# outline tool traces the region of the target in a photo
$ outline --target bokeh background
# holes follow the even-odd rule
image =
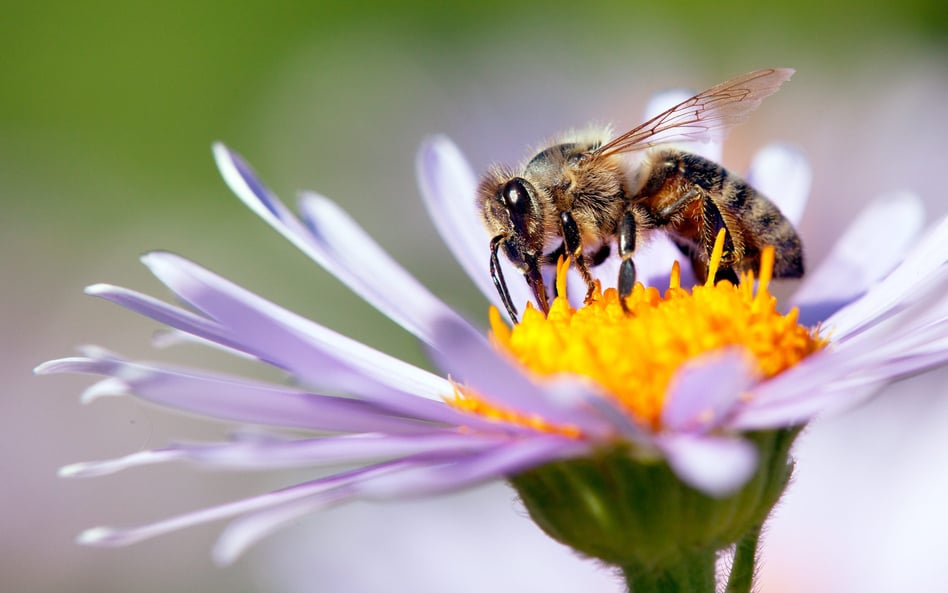
[[[244,154],[285,200],[302,188],[318,190],[340,202],[399,260],[450,303],[483,320],[485,303],[451,260],[422,209],[413,174],[414,153],[425,135],[446,132],[480,170],[493,160],[518,161],[529,147],[563,129],[593,121],[633,126],[651,92],[670,86],[702,88],[760,66],[795,66],[794,80],[730,136],[724,164],[742,171],[757,148],[774,139],[798,144],[814,162],[813,196],[801,229],[812,265],[820,260],[854,212],[873,198],[904,187],[920,194],[933,218],[948,212],[944,180],[948,156],[948,10],[943,0],[908,0],[898,3],[802,0],[791,3],[683,0],[679,2],[400,2],[172,1],[156,4],[102,0],[81,2],[0,2],[0,377],[0,590],[7,592],[220,592],[619,591],[611,576],[548,542],[523,517],[509,491],[500,485],[434,501],[349,507],[314,517],[259,544],[233,568],[212,567],[208,550],[220,525],[197,528],[118,550],[80,549],[71,540],[83,528],[103,524],[134,524],[263,491],[298,478],[287,474],[206,474],[179,467],[144,468],[87,482],[56,479],[56,468],[75,461],[113,457],[175,439],[216,439],[230,427],[175,415],[123,398],[82,407],[77,396],[90,382],[80,377],[33,378],[32,366],[92,341],[134,357],[174,359],[258,373],[196,348],[156,352],[148,341],[156,325],[82,294],[83,286],[104,280],[166,296],[136,258],[157,247],[180,252],[280,303],[390,352],[425,365],[415,343],[299,254],[230,196],[213,168],[209,143],[221,139]],[[942,371],[902,383],[864,409],[816,424],[801,443],[798,480],[769,530],[763,592],[936,590],[948,580],[942,534],[948,526],[948,396]]]

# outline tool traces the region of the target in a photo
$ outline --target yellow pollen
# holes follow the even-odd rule
[[[761,379],[776,376],[826,345],[815,330],[798,325],[796,308],[785,315],[776,310],[776,299],[767,291],[774,267],[774,249],[769,247],[761,252],[760,279],[755,292],[753,273],[743,274],[739,286],[724,280],[714,285],[713,279],[688,291],[680,287],[680,269],[677,262],[672,266],[669,287],[662,296],[657,289],[636,283],[623,311],[616,289],[603,290],[597,285],[590,299],[579,309],[572,308],[565,296],[568,259],[557,264],[557,294],[547,315],[528,305],[519,324],[508,328],[495,308],[490,311],[493,343],[535,373],[546,376],[569,372],[591,378],[638,422],[658,430],[670,380],[683,365],[701,355],[729,347],[742,347],[755,362]],[[531,426],[537,429],[579,436],[574,427],[553,426],[539,418],[531,418],[498,409],[459,385],[450,403],[458,408],[498,420]],[[723,232],[718,235],[709,265],[708,278],[714,278],[723,254]]]

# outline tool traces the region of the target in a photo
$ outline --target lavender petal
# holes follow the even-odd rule
[[[394,321],[426,343],[432,344],[432,323],[435,318],[450,316],[460,318],[456,313],[421,284],[393,259],[339,207],[328,199],[313,193],[303,193],[300,197],[300,209],[303,220],[326,261],[327,268],[354,291]]]
[[[746,392],[756,380],[756,371],[746,352],[739,349],[729,349],[694,359],[677,372],[669,388],[666,403],[662,412],[662,423],[667,430],[678,432],[705,433],[720,425],[727,418]]]
[[[461,385],[471,388],[482,398],[502,408],[509,408],[530,415],[537,415],[552,423],[575,426],[590,434],[604,435],[615,431],[586,402],[596,394],[589,393],[589,386],[572,381],[558,386],[555,379],[545,381],[535,380],[509,358],[490,345],[481,335],[472,333],[467,324],[459,324],[450,319],[443,319],[436,329],[436,343],[440,346],[431,352],[431,356],[439,367]]]
[[[447,308],[384,254],[385,262],[391,264],[390,278],[397,278],[396,282],[383,288],[364,282],[364,277],[357,275],[358,269],[345,268],[345,262],[339,262],[339,253],[327,252],[327,246],[323,237],[315,236],[297,218],[259,179],[253,171],[239,155],[218,142],[213,148],[218,167],[225,181],[231,189],[247,206],[305,254],[349,286],[359,295],[387,316],[421,339],[427,342],[428,336],[425,325],[427,307]],[[368,244],[357,245],[355,253],[364,248],[381,251],[370,239]],[[355,226],[350,220],[344,233],[351,233]]]
[[[774,143],[757,152],[752,161],[747,181],[775,204],[784,216],[796,227],[801,222],[809,195],[812,181],[812,171],[808,161],[801,151],[789,145]]]
[[[436,136],[425,140],[416,159],[416,168],[421,193],[435,227],[445,243],[472,280],[493,305],[506,317],[506,310],[489,276],[490,238],[481,223],[481,217],[476,207],[476,179],[469,165],[455,145],[445,136]],[[521,307],[527,302],[534,302],[529,290],[520,273],[516,271],[504,257],[500,257],[501,266],[512,300],[516,306]]]
[[[755,471],[757,463],[757,452],[753,445],[745,440],[737,438],[683,434],[668,434],[660,436],[658,443],[671,467],[683,482],[714,497],[723,497],[729,495],[746,483]]]
[[[418,396],[438,400],[452,393],[452,388],[446,380],[355,341],[276,305],[183,258],[167,253],[155,252],[142,258],[157,277],[183,299],[227,328],[247,350],[250,344],[257,355],[265,360],[274,361],[308,384],[321,388],[336,389],[357,393],[368,399],[381,385],[402,392],[404,401]]]
[[[277,491],[224,504],[188,513],[143,526],[128,528],[97,527],[84,532],[77,538],[77,542],[84,545],[104,547],[113,547],[129,545],[160,535],[192,526],[242,514],[261,510],[323,493],[374,474],[390,470],[394,462],[368,468],[364,468],[297,485]]]
[[[838,310],[861,296],[887,274],[901,261],[922,227],[924,211],[921,201],[913,194],[899,193],[875,201],[867,207],[845,231],[821,265],[807,275],[789,303],[800,308],[800,322],[805,325],[812,325],[829,317]],[[886,241],[878,241],[879,236],[886,236]]]
[[[430,422],[451,423],[449,419],[458,420],[458,414],[439,402],[412,411],[420,412],[419,416],[407,417],[383,405],[354,399],[315,394],[300,390],[253,381],[239,377],[184,368],[134,363],[118,359],[108,360],[77,357],[49,362],[39,368],[39,373],[88,373],[108,375],[113,378],[119,391],[135,394],[157,404],[229,421],[338,432],[389,432],[403,435],[431,430]]]
[[[309,439],[257,439],[223,443],[197,443],[177,444],[161,449],[137,452],[117,459],[72,464],[61,469],[59,474],[64,477],[96,477],[119,472],[133,467],[175,461],[184,461],[213,469],[265,470],[320,467],[347,464],[365,464],[410,457],[419,460],[441,460],[479,452],[506,442],[511,438],[499,434],[484,435],[445,431],[437,428],[430,428],[428,432],[411,435],[367,434],[320,437]]]
[[[945,272],[945,265],[948,260],[948,217],[942,219],[923,236],[898,267],[881,282],[859,299],[834,314],[824,325],[832,330],[836,340],[844,340],[871,326],[901,305],[908,303],[918,294],[923,294],[925,285],[938,281]]]
[[[227,527],[215,546],[214,555],[216,561],[225,564],[232,562],[251,545],[283,524],[300,516],[346,500],[426,496],[456,491],[479,483],[506,477],[554,459],[562,459],[581,454],[588,449],[588,445],[559,437],[541,436],[534,438],[511,442],[474,455],[458,458],[448,463],[436,464],[405,463],[391,471],[367,477],[344,485],[323,495],[294,501],[241,518]]]

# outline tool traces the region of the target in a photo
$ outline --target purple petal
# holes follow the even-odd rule
[[[712,496],[719,497],[727,496],[745,484],[755,471],[757,463],[757,451],[751,443],[745,440],[736,438],[682,434],[670,434],[660,437],[658,443],[671,467],[683,482]]]
[[[237,442],[204,444],[198,443],[174,445],[163,449],[138,452],[117,459],[73,464],[60,469],[60,475],[66,477],[95,477],[115,473],[129,468],[172,461],[185,461],[216,469],[268,470],[294,468],[312,468],[330,465],[359,464],[409,457],[420,460],[437,460],[475,453],[508,441],[510,437],[497,434],[487,435],[442,431],[430,427],[427,433],[408,436],[396,436],[385,434],[366,434],[291,440],[283,439],[257,439]]]
[[[455,458],[459,456],[476,453],[509,441],[511,437],[500,434],[491,435],[460,432],[447,432],[430,428],[428,433],[402,436],[383,434],[350,435],[298,440],[276,440],[254,441],[207,445],[183,445],[176,447],[184,451],[188,460],[216,467],[228,467],[254,469],[264,469],[320,466],[357,463],[362,464],[390,459],[410,457],[417,460]]]
[[[588,400],[597,396],[587,385],[573,381],[560,385],[555,381],[535,381],[509,358],[490,345],[484,337],[472,332],[466,324],[459,324],[450,319],[444,319],[436,329],[437,351],[431,351],[432,357],[441,369],[459,383],[472,389],[482,398],[502,408],[507,407],[528,415],[536,415],[551,423],[575,426],[592,435],[603,435],[615,432],[588,404]]]
[[[662,413],[662,423],[668,431],[704,433],[720,425],[728,416],[757,378],[754,366],[744,351],[737,349],[730,349],[701,357],[690,362],[676,373],[669,388],[667,401]]]
[[[906,193],[900,193],[877,200],[868,206],[846,230],[824,261],[812,272],[808,274],[790,302],[801,309],[801,324],[810,325],[827,318],[844,305],[855,300],[887,274],[901,261],[922,227],[924,216],[923,206],[916,196]],[[878,240],[884,236],[886,241]]]
[[[300,198],[300,208],[303,219],[326,260],[328,269],[360,296],[423,341],[432,344],[432,323],[435,318],[451,316],[460,317],[444,303],[430,292],[394,260],[337,205],[324,197],[311,193],[303,193]]]
[[[309,257],[349,286],[353,291],[391,319],[424,341],[429,339],[428,329],[425,324],[431,313],[447,307],[422,287],[391,259],[347,217],[337,210],[329,215],[333,218],[324,225],[310,213],[310,222],[322,235],[313,235],[274,194],[267,189],[240,156],[219,143],[214,145],[214,154],[221,174],[234,193],[252,210]],[[357,266],[365,265],[367,261],[357,261],[352,268],[346,255],[357,258],[361,250],[368,250],[381,259],[372,260],[366,256],[373,272],[382,271],[385,282],[373,284],[369,272]],[[327,234],[331,239],[349,241],[347,248],[341,243],[331,245],[326,243]],[[334,231],[326,228],[336,224],[341,226]],[[353,239],[357,245],[350,245]]]
[[[800,225],[809,195],[812,179],[812,171],[808,161],[801,151],[787,145],[774,143],[757,152],[752,162],[748,178],[748,182],[774,203],[785,217],[795,226]]]
[[[469,165],[455,145],[447,137],[435,136],[425,141],[416,159],[416,167],[420,190],[431,218],[443,240],[463,268],[490,302],[506,316],[506,311],[489,276],[490,238],[483,226],[480,215],[476,207],[476,178]],[[525,302],[533,300],[521,274],[514,269],[505,258],[501,257],[501,266],[514,304],[521,308]]]
[[[157,277],[183,299],[227,328],[240,341],[242,350],[247,350],[286,369],[307,383],[321,388],[336,389],[357,393],[368,399],[382,385],[406,395],[403,404],[418,396],[439,400],[454,391],[446,380],[348,338],[274,304],[189,261],[169,253],[153,253],[142,258]],[[393,393],[385,393],[385,398],[391,398]]]
[[[283,524],[306,514],[346,500],[425,496],[455,491],[480,483],[506,477],[555,459],[569,458],[588,451],[588,445],[561,437],[542,436],[503,444],[483,452],[440,464],[404,464],[392,471],[365,477],[319,496],[294,501],[250,515],[232,523],[221,536],[214,550],[215,560],[224,564],[232,562],[251,545]]]
[[[128,362],[120,359],[98,359],[77,357],[51,361],[37,368],[37,373],[89,373],[112,376],[111,386],[119,393],[132,393],[157,404],[229,421],[339,432],[386,432],[398,434],[425,432],[432,430],[429,422],[448,422],[467,419],[442,403],[424,400],[429,405],[417,406],[418,417],[406,418],[383,405],[355,399],[321,395],[222,374],[215,374],[195,369],[176,368]]]
[[[252,545],[285,524],[305,515],[329,508],[352,498],[350,492],[343,487],[285,503],[247,515],[231,522],[224,530],[213,547],[212,556],[216,565],[225,566],[232,564]]]
[[[680,282],[684,288],[694,284],[695,280],[690,262],[672,242],[665,233],[653,235],[642,249],[636,249],[635,265],[640,280],[647,286],[652,286],[664,291],[669,285],[671,269],[675,261],[679,262],[681,274]]]
[[[115,459],[102,461],[74,463],[60,468],[57,476],[67,478],[84,477],[96,477],[113,474],[129,468],[168,462],[184,458],[184,452],[172,449],[157,449],[141,451]]]
[[[511,441],[495,447],[448,463],[416,466],[363,481],[358,486],[358,497],[365,499],[382,499],[407,496],[426,496],[459,490],[482,482],[504,478],[551,461],[571,458],[588,452],[591,447],[589,443],[555,435],[540,435]]]
[[[886,324],[892,329],[859,335],[860,340],[849,342],[813,357],[756,388],[751,397],[727,426],[741,430],[797,425],[807,421],[819,414],[848,408],[859,404],[883,385],[897,378],[942,364],[948,357],[948,341],[944,337],[948,319],[921,326],[909,324],[897,317]]]
[[[78,543],[85,545],[112,547],[130,545],[160,535],[188,527],[242,514],[257,511],[320,494],[377,473],[389,471],[394,464],[390,463],[332,476],[283,489],[278,491],[188,513],[147,525],[130,528],[120,528],[98,527],[83,532],[77,539]]]
[[[96,284],[85,288],[86,294],[106,299],[125,308],[157,321],[211,342],[220,344],[228,348],[250,354],[226,329],[211,320],[180,308],[172,306],[155,298],[126,288],[105,284]]]
[[[881,388],[882,383],[852,388],[817,388],[805,393],[800,393],[796,397],[769,401],[762,399],[757,403],[743,407],[729,424],[729,428],[741,431],[766,430],[770,429],[803,425],[820,415],[851,407],[864,401]]]
[[[900,306],[906,305],[919,295],[925,293],[925,286],[932,283],[937,283],[946,271],[945,263],[948,259],[948,216],[926,233],[897,268],[863,297],[839,311],[826,321],[826,327],[833,328],[833,334],[837,341],[846,339],[871,326]]]

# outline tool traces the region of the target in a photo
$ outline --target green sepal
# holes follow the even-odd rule
[[[644,458],[625,445],[603,450],[592,456],[550,463],[515,476],[511,480],[532,519],[550,536],[582,554],[620,568],[629,580],[638,579],[639,583],[631,591],[677,591],[667,583],[676,579],[694,581],[683,590],[702,592],[697,586],[709,569],[713,577],[715,554],[758,530],[787,486],[792,469],[788,451],[799,429],[782,429],[744,434],[757,448],[759,461],[757,471],[744,486],[730,496],[714,498],[682,483],[664,460]],[[666,584],[657,589],[642,588],[649,581]],[[706,591],[714,592],[713,580]]]

